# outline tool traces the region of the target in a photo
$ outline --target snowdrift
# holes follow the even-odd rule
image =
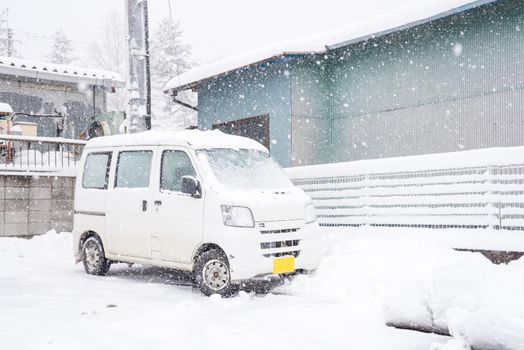
[[[387,236],[387,228],[382,236],[372,235],[379,229],[371,228],[349,229],[326,231],[325,257],[314,276],[300,276],[284,288],[285,292],[306,297],[321,297],[332,300],[347,301],[359,301],[372,309],[372,305],[380,305],[384,322],[440,331],[447,331],[456,338],[451,349],[468,344],[479,349],[524,349],[524,306],[520,301],[524,291],[524,258],[506,265],[494,265],[479,253],[456,251],[443,244],[436,238],[429,239],[423,236],[406,238],[395,235]]]

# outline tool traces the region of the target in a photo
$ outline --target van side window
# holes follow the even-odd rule
[[[188,156],[184,151],[168,150],[169,151],[164,151],[162,155],[161,170],[160,189],[170,191],[181,192],[182,176],[196,176],[196,173]]]
[[[148,150],[146,151],[123,151],[119,153],[116,174],[115,187],[120,188],[144,188],[149,186],[153,152]]]
[[[108,183],[111,160],[111,151],[106,153],[89,153],[87,156],[84,168],[82,179],[82,187],[86,189],[107,189]]]

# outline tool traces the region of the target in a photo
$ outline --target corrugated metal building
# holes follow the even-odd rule
[[[284,166],[290,166],[454,151],[491,147],[524,145],[524,2],[520,0],[478,1],[436,0],[431,3],[423,2],[412,7],[364,21],[339,30],[298,41],[285,43],[196,69],[171,80],[165,90],[176,97],[177,92],[189,89],[198,90],[198,120],[200,129],[217,128],[255,138],[269,146],[274,157]]]

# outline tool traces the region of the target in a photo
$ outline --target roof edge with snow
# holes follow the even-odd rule
[[[108,71],[66,65],[62,65],[10,57],[0,56],[0,74],[22,77],[38,80],[45,80],[76,84],[83,83],[90,85],[101,86],[108,88],[113,87],[120,87],[124,86],[124,81],[120,74]]]
[[[220,60],[216,62],[198,67],[173,78],[167,82],[164,88],[165,93],[175,93],[193,88],[208,80],[248,67],[272,61],[283,56],[315,54],[322,53],[370,39],[410,28],[445,17],[470,10],[499,0],[433,0],[429,1],[421,1],[411,5],[400,8],[394,11],[361,21],[348,26],[293,40],[289,40],[234,56]]]

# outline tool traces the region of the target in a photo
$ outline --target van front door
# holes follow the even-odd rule
[[[160,176],[158,186],[154,191],[153,234],[153,241],[158,240],[159,257],[161,260],[184,264],[190,263],[194,249],[201,243],[203,231],[203,214],[204,202],[203,198],[195,198],[181,192],[182,176],[197,176],[195,169],[189,156],[184,150],[170,149],[163,149],[161,153],[160,166]]]
[[[151,168],[154,153],[152,149],[142,149],[131,149],[119,152],[115,173],[114,187],[107,194],[106,220],[107,248],[109,253],[124,256],[151,259],[151,253],[151,190],[150,184],[151,174]]]

